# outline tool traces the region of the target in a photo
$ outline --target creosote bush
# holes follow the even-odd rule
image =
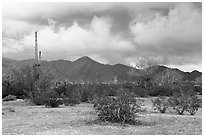
[[[118,122],[133,124],[137,122],[137,118],[139,117],[138,113],[143,111],[143,109],[141,107],[141,101],[137,99],[135,95],[130,93],[126,91],[121,90],[119,91],[118,91],[116,96],[105,96],[97,99],[97,100],[94,105],[97,112],[97,115],[99,119],[103,121]]]

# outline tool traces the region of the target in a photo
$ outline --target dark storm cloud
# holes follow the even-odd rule
[[[3,9],[3,17],[8,18],[24,21],[34,24],[43,25],[47,25],[47,19],[50,18],[58,21],[62,23],[72,22],[74,18],[75,19],[80,19],[89,20],[93,18],[93,16],[111,16],[115,18],[116,18],[118,24],[124,24],[120,26],[123,27],[127,27],[127,25],[131,19],[135,18],[140,11],[144,12],[149,10],[151,11],[156,10],[160,12],[166,10],[174,5],[176,5],[176,3],[125,3],[66,3],[60,2],[62,3],[14,3],[4,4]]]

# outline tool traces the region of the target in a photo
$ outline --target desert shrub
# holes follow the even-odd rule
[[[123,83],[121,86],[122,89],[128,90],[128,91],[137,95],[141,97],[147,97],[148,95],[148,90],[149,92],[148,88],[144,88],[146,87],[139,85],[141,84],[138,85],[134,83],[128,82],[127,83]],[[120,89],[120,86],[117,88]]]
[[[29,98],[30,101],[36,105],[45,105],[45,107],[57,107],[63,103],[63,100],[61,96],[51,88],[50,89],[44,90],[40,91],[42,90],[36,90],[32,92],[31,98]]]
[[[62,101],[65,106],[79,104],[81,99],[82,93],[81,89],[82,90],[83,90],[81,85],[79,84],[73,83],[69,83],[61,81],[57,81],[59,82],[56,82],[55,87],[53,89],[62,99],[64,101]]]
[[[170,106],[177,111],[179,115],[182,115],[187,108],[188,106],[188,101],[187,100],[188,98],[184,96],[180,96],[182,97],[170,97],[169,102]]]
[[[51,90],[46,91],[44,95],[45,99],[45,107],[55,107],[53,108],[58,107],[60,106],[58,105],[61,105],[63,103],[61,98],[60,97],[58,93],[51,89]]]
[[[139,76],[138,79],[138,87],[140,87],[146,90],[152,90],[153,86],[153,79],[147,74],[143,76]]]
[[[103,85],[102,83],[101,87],[102,85],[102,91],[104,96],[115,96],[116,95],[116,91],[118,90],[120,85],[113,84],[109,84]]]
[[[93,84],[79,85],[78,86],[79,89],[75,89],[75,90],[77,93],[78,95],[79,93],[78,97],[80,97],[80,102],[92,102],[95,97],[98,96],[102,96],[104,93],[105,86],[101,85],[103,84],[94,83]]]
[[[80,91],[81,91],[81,95],[80,100],[82,102],[87,102],[87,103],[91,102],[92,98],[92,97],[94,93],[91,92],[90,87],[87,83],[86,85],[81,86]]]
[[[65,92],[67,89],[68,83],[64,81],[57,81],[55,84],[54,90],[59,94],[62,95],[60,94],[65,94]]]
[[[107,84],[98,83],[100,84],[95,84],[91,86],[91,89],[92,93],[93,93],[98,96],[103,96],[107,88]]]
[[[23,98],[23,99],[27,98],[31,98],[33,99],[32,95],[34,95],[37,89],[38,90],[45,90],[49,88],[50,88],[51,80],[53,77],[51,74],[51,72],[47,71],[44,69],[40,67],[32,66],[26,66],[26,67],[19,69],[15,69],[11,72],[10,76],[4,76],[3,79],[3,91],[4,96],[7,94],[11,94],[16,96],[18,98]]]
[[[198,100],[196,96],[196,92],[194,90],[192,85],[188,83],[187,84],[179,85],[180,86],[180,90],[174,92],[173,96],[171,98],[170,96],[169,102],[170,106],[178,112],[178,114],[182,115],[185,112],[183,111],[187,111],[192,115],[194,115],[195,114],[197,110],[199,105]]]
[[[29,92],[33,91],[37,80],[38,80],[35,76],[36,74],[34,70],[36,69],[30,66],[26,66],[26,67],[19,70],[13,70],[12,73],[12,84],[11,86],[12,90],[12,94],[17,96],[17,98],[23,98],[21,97],[25,95]],[[28,92],[23,92],[26,91]]]
[[[10,75],[5,75],[5,73],[2,77],[2,96],[3,98],[9,95],[14,95],[18,98],[21,98],[23,95],[23,90],[25,86],[24,81],[22,81],[22,77],[23,78],[21,74],[19,73],[21,72],[14,69],[10,72]]]
[[[188,102],[187,111],[192,115],[194,115],[197,111],[200,104],[198,103],[200,103],[198,98],[195,96],[190,97],[188,98]]]
[[[120,122],[124,122],[132,124],[136,122],[138,120],[135,118],[139,117],[137,114],[137,113],[142,112],[141,103],[136,97],[135,95],[124,91],[122,90],[116,93],[118,94],[115,96],[105,96],[97,99],[94,105],[97,112],[97,115],[99,119],[103,121]]]
[[[94,92],[94,88],[92,87],[95,87],[91,84],[87,84],[82,86],[81,84],[80,93],[80,102],[88,102],[88,103],[92,102],[93,99],[95,94],[98,94]]]
[[[67,88],[64,95],[65,95],[67,99],[66,98],[66,102],[65,105],[69,105],[70,103],[70,105],[79,104],[80,103],[80,99],[81,95],[80,96],[80,91],[77,84],[69,84],[67,87]]]
[[[2,74],[2,98],[3,98],[9,95],[10,94],[12,94],[10,92],[12,91],[11,88],[12,83],[11,78],[12,77],[4,74]]]
[[[9,95],[15,95],[17,99],[18,98],[22,98],[23,95],[24,97],[23,86],[24,88],[23,82],[14,80],[10,80],[12,81],[6,81],[8,82],[7,84],[9,85],[5,86],[5,81],[3,82],[2,91],[2,96],[3,98]]]
[[[195,90],[194,90],[192,85],[188,83],[184,83],[186,84],[176,85],[171,85],[170,87],[172,91],[173,89],[172,96],[168,97],[161,96],[152,101],[153,103],[153,107],[158,110],[162,113],[165,113],[166,110],[171,107],[172,108],[177,111],[178,114],[182,115],[185,112],[183,111],[187,111],[192,115],[194,115],[197,111],[200,104],[199,100],[196,96],[196,94]],[[165,95],[169,95],[171,94],[167,94]]]
[[[83,102],[89,102],[89,98],[87,97],[89,97],[89,93],[86,91],[82,91],[81,93],[81,97],[80,101]]]
[[[177,111],[178,113],[178,114],[182,115],[184,112],[185,111],[189,112],[192,116],[193,115],[197,112],[199,105],[199,99],[198,99],[194,96],[191,97],[187,96],[182,96],[180,97],[171,97],[169,101],[171,105],[171,107]]]
[[[93,104],[95,105],[93,106],[96,110],[97,108],[100,104],[100,99],[101,101],[102,97],[98,98],[100,97],[96,96],[91,100],[92,105]],[[105,98],[104,96],[103,98]]]
[[[47,91],[34,90],[32,93],[32,95],[30,95],[30,101],[34,103],[36,105],[44,105],[45,103],[46,95],[47,94],[43,93]]]
[[[163,96],[159,96],[161,97],[157,97],[156,99],[151,100],[153,104],[153,108],[160,111],[161,113],[165,113],[169,106],[168,97]]]
[[[48,99],[47,99],[45,103],[45,107],[53,107],[54,108],[59,107],[60,104],[61,106],[62,102],[59,98],[50,98]]]
[[[14,95],[9,95],[5,97],[4,96],[3,101],[12,101],[16,100],[16,96]]]

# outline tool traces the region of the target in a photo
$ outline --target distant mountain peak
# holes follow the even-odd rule
[[[75,61],[73,62],[79,62],[80,61],[81,62],[94,61],[94,60],[87,56],[82,56],[84,57],[79,58]]]
[[[194,70],[190,73],[202,73],[196,70]]]
[[[83,56],[83,57],[80,58],[82,59],[86,59],[91,60],[91,58],[87,56]]]

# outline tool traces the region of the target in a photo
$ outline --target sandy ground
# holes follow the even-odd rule
[[[151,108],[151,99],[143,99],[146,101],[144,103],[147,108],[147,112],[143,113],[139,119],[141,123],[137,125],[132,125],[104,122],[97,121],[95,112],[93,108],[92,104],[85,103],[74,106],[62,106],[59,108],[46,108],[43,106],[32,106],[27,104],[22,100],[6,102],[3,102],[3,106],[2,111],[5,115],[2,115],[2,134],[5,135],[7,134],[12,135],[22,134],[29,135],[37,134],[38,135],[46,135],[50,134],[59,135],[69,135],[73,134],[82,135],[94,134],[101,135],[109,135],[107,134],[121,135],[142,134],[146,135],[161,134],[165,135],[170,134],[181,134],[185,135],[189,134],[198,135],[202,134],[202,109],[199,109],[197,113],[193,116],[186,113],[185,115],[178,115],[169,111],[164,114],[159,113],[155,111]],[[11,112],[14,108],[15,112]]]

